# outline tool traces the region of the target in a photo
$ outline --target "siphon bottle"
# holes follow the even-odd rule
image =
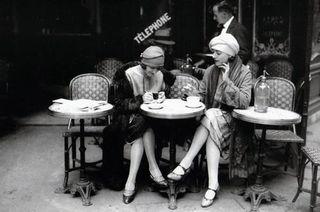
[[[254,111],[264,113],[266,113],[269,105],[270,92],[270,88],[266,81],[266,72],[264,69],[263,74],[254,89]]]

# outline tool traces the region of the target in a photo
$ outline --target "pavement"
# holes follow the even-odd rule
[[[66,127],[67,120],[50,116],[44,110],[21,117],[14,117],[14,123],[10,129],[2,132],[0,138],[0,188],[0,211],[47,212],[72,212],[76,211],[115,212],[127,212],[168,211],[168,198],[164,194],[150,191],[144,180],[140,179],[137,196],[131,204],[125,205],[122,201],[122,191],[118,192],[101,187],[91,198],[92,206],[83,206],[80,197],[74,197],[69,194],[58,194],[54,192],[62,183],[64,174],[63,147],[62,133]],[[245,201],[243,197],[232,193],[237,188],[228,182],[227,177],[221,174],[219,178],[221,190],[217,199],[211,207],[204,209],[200,206],[201,200],[206,190],[202,189],[197,193],[188,192],[178,197],[177,202],[178,208],[174,211],[193,211],[239,211],[250,211],[250,201]],[[264,182],[274,193],[279,194],[283,197],[284,201],[273,201],[269,203],[262,203],[259,212],[269,211],[284,212],[309,211],[310,194],[301,193],[296,203],[291,202],[297,188],[297,182],[296,177],[285,174],[278,174],[265,177]],[[320,136],[320,122],[313,122],[308,125],[307,138],[307,145],[320,146],[318,140]],[[101,150],[95,145],[87,145],[88,160],[95,160],[101,158]],[[306,166],[305,187],[310,188],[311,175],[310,166]],[[77,171],[70,174],[69,182],[74,183],[80,178]],[[180,147],[177,152],[178,162],[186,152]],[[124,155],[128,156],[130,146],[126,146]],[[164,155],[168,158],[168,150],[164,149]],[[314,211],[320,211],[319,207]]]

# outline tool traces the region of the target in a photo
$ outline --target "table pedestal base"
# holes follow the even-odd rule
[[[263,185],[255,184],[255,185],[248,187],[244,195],[244,199],[247,200],[249,197],[251,200],[251,210],[252,212],[257,211],[262,200],[264,200],[268,202],[272,202],[270,201],[275,200],[279,201],[284,199],[280,197],[271,192],[271,191],[264,186]]]
[[[168,208],[172,210],[178,209],[177,208],[177,204],[176,199],[178,194],[181,193],[185,193],[186,191],[186,187],[181,185],[180,183],[169,179],[168,182],[169,188],[168,186],[167,192],[169,199],[169,203]]]
[[[70,190],[70,192],[73,196],[74,195],[77,193],[78,193],[81,195],[83,206],[88,206],[92,205],[91,200],[91,192],[96,192],[96,188],[95,188],[94,184],[86,179],[80,179],[80,181],[72,186]]]

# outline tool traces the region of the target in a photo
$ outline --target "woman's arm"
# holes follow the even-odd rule
[[[140,106],[143,102],[142,95],[134,96],[132,88],[130,85],[129,81],[125,78],[118,81],[114,84],[114,92],[113,103],[117,111],[123,113],[134,113],[139,111]]]
[[[242,71],[239,77],[241,77],[239,85],[235,85],[235,83],[228,78],[223,81],[220,86],[221,86],[222,90],[221,103],[237,108],[244,109],[248,107],[250,103],[251,98],[252,82],[251,72],[248,70],[243,70],[244,69],[240,70]]]

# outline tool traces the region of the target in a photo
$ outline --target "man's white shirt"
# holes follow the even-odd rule
[[[233,16],[223,25],[223,29],[222,29],[220,34],[226,33],[227,30],[229,26],[234,18],[234,16]]]

